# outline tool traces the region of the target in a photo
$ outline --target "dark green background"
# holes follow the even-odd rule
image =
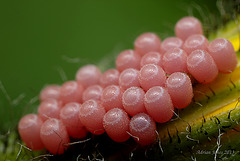
[[[133,48],[133,42],[138,35],[144,32],[156,32],[163,39],[168,36],[174,36],[174,26],[177,20],[184,16],[193,15],[201,19],[206,24],[213,23],[208,19],[213,15],[217,15],[216,1],[210,0],[193,1],[187,0],[183,1],[173,0],[164,1],[158,0],[74,0],[60,0],[56,1],[48,0],[0,0],[0,79],[12,101],[21,94],[25,96],[19,103],[11,105],[1,90],[0,93],[0,129],[2,134],[9,129],[14,129],[21,115],[31,112],[36,112],[36,107],[28,104],[29,100],[37,95],[42,87],[47,84],[57,83],[59,84],[64,83],[58,71],[65,71],[68,80],[74,79],[75,73],[81,65],[89,63],[100,64],[104,69],[104,61],[113,62],[116,54],[125,49]],[[75,58],[76,62],[69,62],[67,58]]]

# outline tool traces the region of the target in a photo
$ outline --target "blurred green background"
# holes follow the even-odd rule
[[[125,49],[133,48],[133,42],[138,35],[144,32],[155,32],[163,39],[174,34],[174,25],[182,16],[192,15],[198,17],[204,24],[205,29],[216,20],[213,16],[218,16],[218,12],[215,0],[183,0],[185,1],[171,0],[166,1],[158,0],[123,0],[119,1],[115,0],[60,0],[56,1],[50,0],[10,0],[6,1],[2,0],[0,3],[0,95],[0,131],[3,135],[7,130],[11,130],[15,128],[20,117],[25,114],[31,112],[35,112],[38,102],[34,101],[37,97],[41,88],[47,84],[60,84],[67,80],[75,79],[75,73],[80,66],[84,64],[91,63],[99,65],[104,69],[112,65],[117,54]],[[8,98],[4,90],[7,90]]]

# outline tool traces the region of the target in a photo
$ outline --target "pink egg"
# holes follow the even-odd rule
[[[119,72],[121,72],[126,69],[129,68],[133,68],[139,70],[140,68],[140,62],[141,58],[135,51],[131,50],[126,50],[122,52],[117,56],[116,63],[116,67]]]
[[[139,81],[142,88],[146,91],[150,88],[154,86],[165,86],[166,79],[166,75],[164,71],[160,66],[152,64],[148,64],[146,65],[145,65],[141,68],[139,76]]]
[[[230,73],[236,68],[237,64],[237,57],[234,48],[232,44],[229,40],[222,38],[218,38],[214,40],[213,40],[209,46],[208,49],[209,53],[213,58],[218,68],[219,72],[226,73]]]
[[[175,48],[182,48],[183,44],[183,42],[180,38],[176,37],[169,37],[165,39],[161,44],[161,53],[163,54],[169,50]]]
[[[209,43],[206,37],[200,34],[196,34],[189,36],[184,43],[183,48],[186,52],[188,55],[193,51],[198,49],[207,50]]]
[[[141,113],[146,112],[146,110],[144,104],[144,97],[145,93],[143,89],[139,87],[132,87],[130,88],[129,88],[123,93],[122,100],[124,108],[127,113],[132,116],[136,115],[137,113]]]
[[[127,113],[123,110],[118,108],[115,108],[110,110],[104,115],[103,121],[103,125],[106,132],[111,139],[117,142],[123,142],[129,139],[130,135],[126,132],[129,131],[129,123],[130,119]]]
[[[60,93],[60,89],[61,87],[57,85],[49,85],[45,87],[41,90],[40,95],[40,101],[43,101],[50,98],[57,99],[59,99]]]
[[[106,71],[105,71],[101,77],[100,80],[100,85],[104,88],[109,85],[118,85],[119,77],[120,74],[118,70],[116,69],[110,69]]]
[[[64,104],[71,102],[75,102],[82,103],[82,94],[84,90],[84,89],[81,83],[80,82],[72,81],[68,81],[64,83],[61,88],[60,93],[60,99],[63,103]]]
[[[91,85],[99,84],[100,79],[101,75],[101,70],[100,72],[99,68],[94,65],[90,64],[89,64],[87,65],[86,65],[82,67],[77,71],[76,76],[76,80],[82,84],[85,88]]]
[[[89,100],[85,102],[84,102],[81,107],[79,113],[79,117],[82,123],[87,129],[87,130],[96,135],[99,135],[104,133],[105,131],[103,127],[103,118],[105,114],[106,113],[104,108],[98,101],[94,100]]]
[[[218,74],[218,69],[216,64],[211,56],[212,55],[209,55],[207,51],[203,50],[195,50],[188,56],[187,63],[188,70],[191,75],[199,82],[205,84],[210,83],[213,81],[214,81]]]
[[[135,51],[142,56],[147,53],[153,51],[160,52],[160,48],[161,42],[160,38],[155,34],[153,33],[144,33],[142,34],[138,37],[137,38],[134,43]]]
[[[68,133],[70,137],[77,138],[82,138],[86,137],[87,133],[88,132],[84,126],[81,122],[79,116],[80,106],[81,106],[80,104],[75,102],[72,102],[67,104],[61,109],[60,114],[60,118],[63,123],[66,127]]]
[[[134,86],[140,86],[139,79],[138,81],[139,72],[138,70],[131,68],[127,68],[129,69],[125,69],[124,72],[123,70],[119,77],[119,85],[122,90],[126,90],[126,89],[131,87]]]
[[[40,138],[40,129],[43,123],[43,121],[35,114],[28,114],[21,118],[18,125],[18,131],[22,140],[24,141],[27,146],[28,147],[33,150],[40,150],[44,148],[44,146]]]
[[[190,35],[197,34],[203,34],[202,24],[201,23],[197,18],[193,17],[189,17],[191,16],[187,17],[184,17],[177,22],[175,26],[175,32],[176,36],[183,40],[186,40]]]
[[[41,127],[40,132],[40,137],[44,145],[49,152],[53,154],[62,154],[67,150],[69,142],[70,142],[66,127],[64,125],[61,120],[51,118],[51,119],[46,120]]]
[[[163,67],[165,71],[167,74],[171,74],[175,72],[183,72],[187,73],[188,72],[187,67],[187,53],[183,50],[179,48],[174,48],[169,50],[164,54],[163,59]]]
[[[48,119],[49,118],[57,118],[57,119],[59,118],[60,110],[62,106],[61,102],[57,100],[53,99],[48,99],[40,103],[39,107],[38,108],[38,114],[40,118],[44,121]]]
[[[156,86],[151,88],[146,92],[144,99],[144,101],[145,107],[148,113],[156,122],[163,123],[169,121],[172,117],[174,113],[174,109],[171,98],[167,90],[164,88],[160,86]]]
[[[162,67],[162,55],[158,52],[149,52],[145,54],[141,59],[140,66],[142,67],[147,64],[154,64],[159,66]]]
[[[123,109],[122,100],[122,92],[119,86],[113,85],[109,85],[111,86],[108,86],[103,90],[101,100],[102,104],[106,111],[110,111],[108,110],[115,108],[119,108]]]
[[[153,143],[156,139],[157,135],[156,130],[156,125],[152,118],[148,115],[145,113],[139,113],[131,118],[129,126],[130,132],[130,133],[133,137],[135,141],[142,145],[147,145]]]
[[[84,90],[83,95],[82,97],[83,101],[84,102],[91,99],[100,100],[101,100],[101,97],[103,89],[100,85],[94,85],[90,86],[86,89]]]
[[[187,74],[186,74],[178,72],[171,74],[167,79],[166,83],[166,87],[171,98],[173,104],[175,108],[181,109],[186,107],[191,103],[193,95],[193,92],[191,80],[188,76]]]

